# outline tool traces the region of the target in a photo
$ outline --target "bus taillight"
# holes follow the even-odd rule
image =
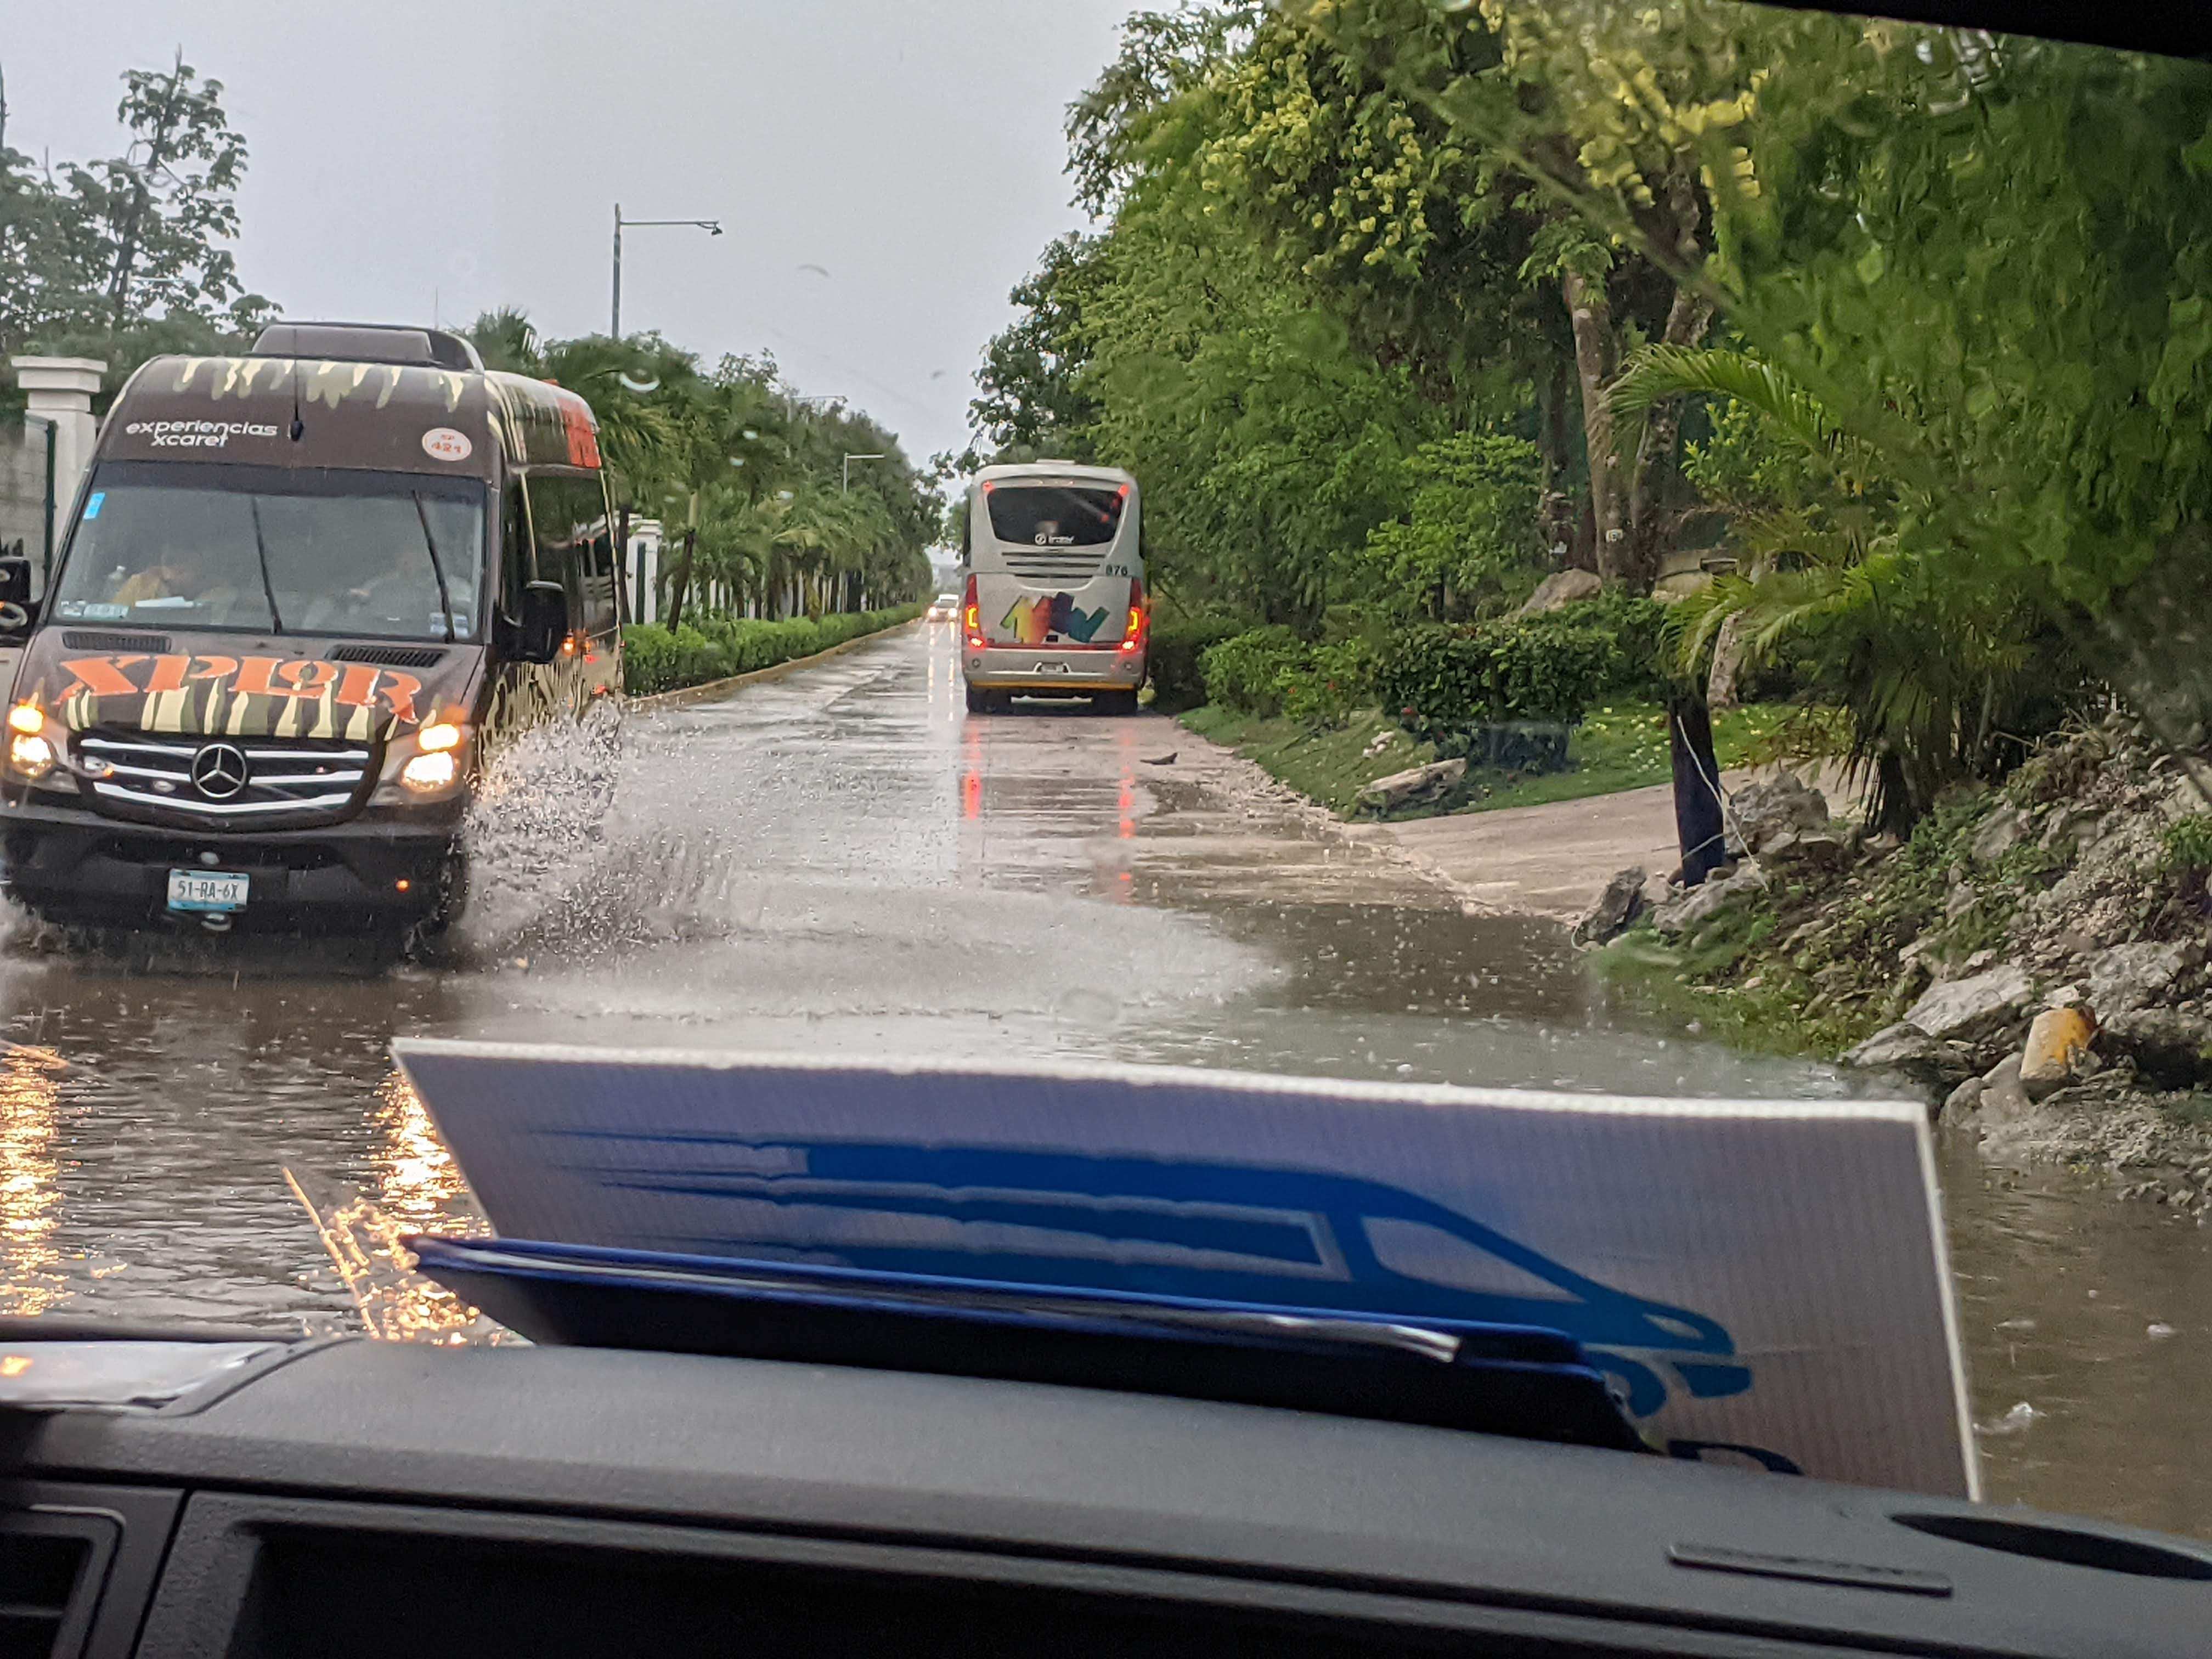
[[[1131,580],[1130,606],[1121,649],[1124,652],[1133,652],[1143,647],[1148,630],[1149,614],[1140,577]]]
[[[971,648],[981,648],[985,643],[980,624],[980,605],[977,579],[972,573],[967,580],[963,603],[962,621],[968,647]]]

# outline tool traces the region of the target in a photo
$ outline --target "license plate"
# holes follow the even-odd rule
[[[243,873],[171,870],[167,874],[167,907],[173,910],[201,913],[231,913],[246,908],[250,878]]]
[[[1072,672],[1072,668],[1067,663],[1057,661],[1040,661],[1036,665],[1035,672],[1039,674],[1048,674],[1066,675]]]

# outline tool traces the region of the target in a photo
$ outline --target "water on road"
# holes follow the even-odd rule
[[[462,1184],[386,1054],[394,1035],[838,1053],[1097,1058],[1357,1077],[1662,1094],[1836,1095],[1845,1085],[1824,1066],[1736,1055],[1609,1008],[1552,923],[1467,913],[1449,891],[1373,844],[1354,843],[1166,720],[1042,712],[968,718],[948,634],[912,629],[723,702],[631,720],[616,808],[604,823],[517,837],[488,860],[459,966],[373,970],[334,949],[219,940],[153,953],[40,950],[19,922],[0,963],[0,1310],[278,1322],[343,1316],[348,1304],[279,1172],[288,1165],[356,1187],[410,1227],[449,1223],[466,1212]],[[2212,1449],[2194,1430],[2212,1402],[2212,1242],[2153,1207],[2118,1206],[2086,1177],[1990,1171],[1967,1146],[1947,1146],[1942,1170],[1990,1495],[2212,1536]]]

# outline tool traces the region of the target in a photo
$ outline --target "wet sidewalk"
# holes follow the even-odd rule
[[[1540,915],[1567,924],[1578,919],[1614,872],[1638,865],[1647,870],[1649,891],[1656,897],[1680,860],[1671,785],[1662,785],[1569,801],[1394,822],[1346,824],[1344,832],[1356,840],[1392,847],[1452,884],[1465,901],[1489,909]],[[1858,810],[1838,768],[1791,769],[1827,795],[1832,811],[1842,816]],[[1723,773],[1723,786],[1733,792],[1785,769],[1771,765]]]

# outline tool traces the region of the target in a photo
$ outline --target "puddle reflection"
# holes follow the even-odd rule
[[[0,1043],[0,1313],[30,1316],[46,1311],[67,1294],[53,1239],[62,1201],[55,1150],[59,1077],[66,1064],[47,1051]]]

